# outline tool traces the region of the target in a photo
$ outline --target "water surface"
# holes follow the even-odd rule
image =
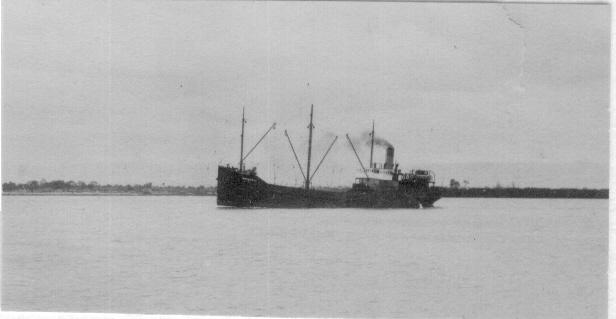
[[[372,317],[559,318],[603,318],[607,310],[608,200],[528,199],[441,199],[435,209],[310,209],[217,209],[214,197],[135,197],[3,196],[2,310],[232,315],[306,317]]]

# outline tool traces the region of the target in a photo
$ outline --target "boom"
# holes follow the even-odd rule
[[[352,142],[347,133],[346,136],[347,140],[351,146],[362,169],[362,170],[366,176],[366,178],[370,178],[369,177],[360,159]]]
[[[304,173],[303,169],[299,160],[297,156],[293,146],[290,138],[286,130],[285,129],[284,133],[288,140],[291,148],[296,160],[300,171],[304,179],[305,182],[306,180],[306,176]]]
[[[266,136],[272,129],[275,129],[276,123],[273,123],[273,124],[259,140],[248,152],[243,158],[244,162],[246,159],[259,144]]]
[[[337,141],[338,137],[339,136],[336,136],[323,156],[321,160],[317,166],[315,170],[310,178],[311,180],[315,177],[314,176],[320,167],[324,160],[327,155],[333,146],[336,141]]]

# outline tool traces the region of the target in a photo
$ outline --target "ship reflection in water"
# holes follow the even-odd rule
[[[361,167],[363,175],[355,179],[350,190],[342,191],[319,190],[311,187],[311,182],[318,169],[336,141],[337,136],[333,141],[314,171],[310,172],[313,122],[313,107],[311,108],[309,131],[308,155],[306,173],[302,168],[288,133],[284,131],[304,179],[304,187],[292,187],[270,184],[258,177],[255,169],[248,170],[244,169],[244,160],[272,129],[274,124],[249,152],[245,157],[243,153],[244,114],[242,118],[242,136],[239,168],[227,166],[218,166],[217,189],[217,204],[221,206],[246,207],[305,208],[327,208],[346,207],[369,208],[410,208],[431,207],[441,197],[440,192],[434,185],[434,174],[428,170],[413,170],[405,172],[398,168],[398,163],[394,164],[394,149],[392,145],[387,145],[385,162],[381,164],[372,162],[374,146],[374,124],[372,131],[371,154],[369,167],[365,168],[358,155],[350,138],[346,135],[347,141],[351,146]]]

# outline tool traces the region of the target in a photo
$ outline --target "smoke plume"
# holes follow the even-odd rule
[[[390,142],[383,138],[378,136],[374,136],[374,145],[379,146],[388,147],[392,147],[393,149],[393,145]],[[371,132],[369,131],[364,131],[361,136],[361,140],[367,145],[370,146],[371,144],[371,135],[370,137]]]

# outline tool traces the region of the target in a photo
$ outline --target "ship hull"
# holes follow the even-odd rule
[[[251,174],[247,172],[241,172],[235,168],[219,166],[217,182],[217,204],[221,206],[242,207],[298,208],[409,208],[432,207],[434,202],[440,198],[440,194],[436,191],[404,190],[383,190],[379,191],[369,190],[359,191],[355,190],[341,191],[307,190],[303,188],[292,187],[270,184],[264,181],[255,174]]]

